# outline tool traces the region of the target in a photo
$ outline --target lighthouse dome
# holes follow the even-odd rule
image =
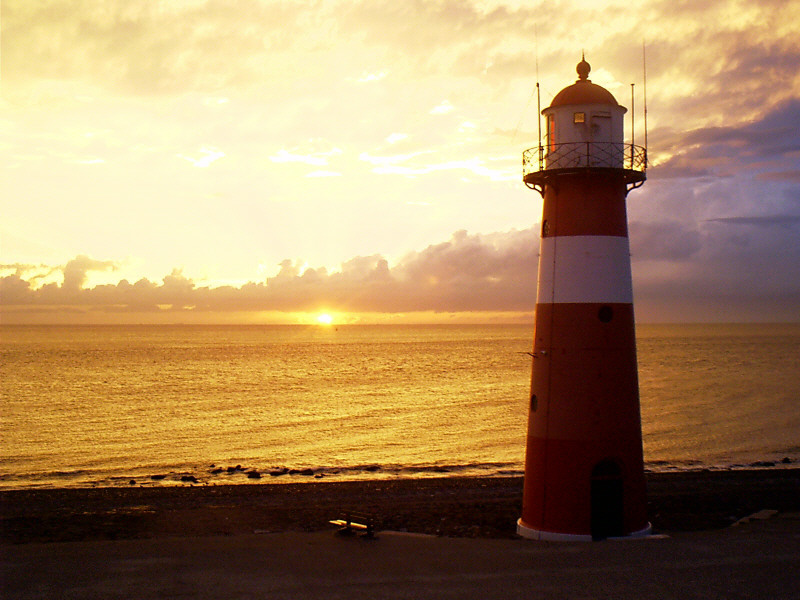
[[[560,91],[553,99],[550,106],[552,107],[565,105],[588,104],[597,104],[618,105],[617,101],[611,93],[603,87],[593,83],[587,78],[591,69],[589,64],[583,57],[581,61],[576,68],[579,78],[576,82]]]

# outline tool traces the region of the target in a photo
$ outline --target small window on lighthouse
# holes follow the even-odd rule
[[[581,124],[585,123],[585,113],[583,112],[575,112],[574,115],[574,124]]]
[[[613,309],[609,306],[605,305],[600,308],[598,312],[598,318],[601,322],[606,323],[610,322],[613,318]]]
[[[555,138],[556,134],[555,119],[555,115],[551,114],[547,116],[547,138],[548,154],[555,151],[556,140]]]

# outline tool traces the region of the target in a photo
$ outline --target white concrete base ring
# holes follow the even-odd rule
[[[652,525],[648,522],[645,528],[638,531],[633,532],[627,535],[618,537],[611,537],[607,539],[620,540],[629,540],[627,539],[645,538],[652,535]]]
[[[581,534],[570,534],[537,530],[524,525],[521,518],[517,522],[517,534],[524,538],[540,541],[584,542],[594,541],[591,535]],[[609,538],[606,539],[622,540],[634,538],[643,538],[649,536],[652,531],[652,527],[649,522],[646,527],[641,530],[634,532],[625,536]]]
[[[592,535],[576,534],[570,534],[537,530],[524,525],[521,518],[517,522],[517,534],[524,538],[540,541],[586,542],[592,540]]]

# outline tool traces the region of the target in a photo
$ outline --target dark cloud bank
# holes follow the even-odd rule
[[[714,176],[719,177],[730,177],[742,172],[755,173],[756,178],[763,181],[782,181],[796,183],[800,181],[800,164],[797,160],[800,149],[800,138],[797,125],[800,121],[800,98],[795,98],[783,102],[764,114],[762,118],[742,125],[708,127],[681,132],[664,128],[652,132],[653,147],[670,155],[670,159],[661,163],[649,173],[650,178],[666,179]]]
[[[188,313],[243,311],[308,311],[329,310],[365,313],[462,312],[530,312],[534,309],[538,252],[538,230],[533,229],[475,236],[460,230],[449,240],[410,254],[393,266],[379,255],[357,257],[341,265],[339,272],[312,268],[302,271],[295,262],[284,260],[277,275],[262,282],[212,288],[200,286],[176,269],[159,284],[145,279],[85,289],[86,274],[93,270],[114,270],[114,263],[79,256],[60,268],[64,283],[35,287],[36,274],[48,271],[41,266],[3,265],[14,272],[0,279],[0,300],[6,317],[13,317],[15,311],[93,311],[121,313],[170,312],[179,320]],[[693,229],[676,220],[631,223],[630,230],[637,316],[640,321],[796,321],[800,299],[800,251],[796,242],[799,218],[788,216],[756,219],[739,218],[710,220]]]
[[[342,264],[339,272],[311,268],[303,270],[289,259],[283,262],[277,275],[262,282],[246,284],[240,287],[200,287],[176,269],[159,284],[143,279],[133,283],[123,280],[115,285],[102,285],[88,289],[81,288],[88,271],[114,269],[114,264],[79,256],[63,266],[64,283],[51,283],[35,288],[35,275],[25,277],[28,272],[40,273],[42,268],[24,265],[3,265],[15,272],[0,279],[0,296],[4,308],[67,307],[109,311],[156,311],[168,306],[177,311],[315,311],[324,306],[330,310],[358,312],[475,311],[530,311],[535,295],[535,269],[538,243],[533,231],[516,231],[505,234],[471,235],[461,231],[445,242],[408,255],[392,268],[380,255],[356,257]]]

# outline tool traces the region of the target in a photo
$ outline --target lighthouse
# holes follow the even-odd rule
[[[522,514],[516,529],[521,536],[537,540],[586,541],[623,536],[646,535],[650,530],[646,510],[631,271],[625,196],[645,182],[646,149],[624,143],[624,109],[609,91],[589,80],[590,66],[583,57],[577,66],[578,80],[559,92],[542,112],[547,127],[544,143],[523,153],[523,182],[543,196],[540,248]]]

